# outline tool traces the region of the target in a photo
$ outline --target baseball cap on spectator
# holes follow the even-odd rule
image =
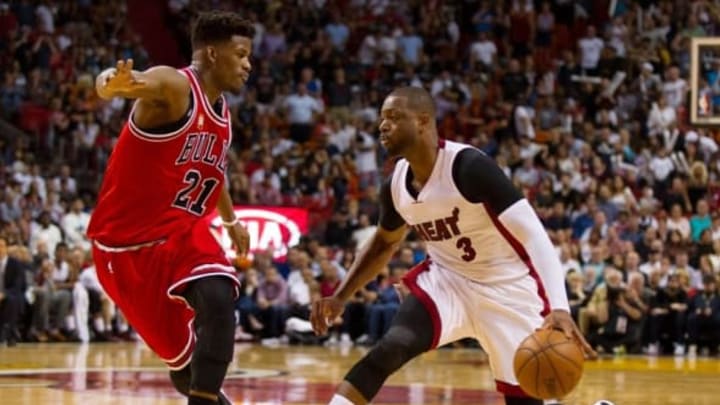
[[[642,69],[647,71],[651,73],[654,71],[653,65],[652,64],[648,62],[644,62],[642,65]]]
[[[692,130],[689,130],[685,135],[685,141],[688,142],[696,142],[699,140],[699,136],[697,132]]]

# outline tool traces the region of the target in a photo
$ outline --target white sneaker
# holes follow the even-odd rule
[[[327,346],[336,346],[338,343],[338,339],[337,335],[333,334],[332,334],[327,341],[325,341],[324,345]]]
[[[685,345],[676,343],[674,345],[674,355],[677,356],[684,356],[685,354]]]
[[[688,357],[693,357],[693,358],[697,356],[697,345],[695,344],[690,344],[688,350]]]
[[[648,346],[647,351],[647,355],[652,356],[657,356],[659,353],[659,347],[658,343],[650,343]]]
[[[267,347],[275,347],[280,346],[280,340],[277,338],[265,338],[261,340],[261,345]]]

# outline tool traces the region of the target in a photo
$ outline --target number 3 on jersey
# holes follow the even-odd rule
[[[475,250],[472,245],[471,239],[467,237],[463,237],[458,239],[456,245],[457,248],[462,250],[465,253],[461,257],[464,261],[469,262],[475,258],[477,254]]]
[[[203,180],[201,174],[197,170],[191,169],[185,175],[183,180],[186,185],[177,195],[172,206],[186,210],[194,214],[199,216],[204,214],[206,208],[205,203],[218,183],[218,180],[211,178]],[[202,188],[193,202],[190,195],[198,188],[199,185]]]

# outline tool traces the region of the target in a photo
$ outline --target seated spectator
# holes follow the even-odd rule
[[[604,289],[595,290],[605,297],[595,300],[594,311],[599,327],[589,335],[589,340],[592,345],[600,348],[606,352],[619,352],[627,351],[633,353],[639,353],[640,349],[643,313],[641,309],[642,304],[634,289],[629,291],[622,281],[622,275],[617,269],[609,268],[606,272]]]
[[[577,271],[570,271],[567,275],[566,279],[568,300],[570,307],[572,317],[577,323],[580,309],[586,305],[590,297],[585,292],[583,286],[583,279],[581,274]]]
[[[266,339],[271,338],[278,338],[284,334],[287,309],[287,285],[285,281],[274,266],[270,266],[265,271],[263,280],[259,283],[257,295],[258,318],[264,326],[262,330],[262,337]]]
[[[397,284],[401,282],[402,277],[407,273],[408,268],[400,266],[394,266],[389,269],[385,269],[378,277],[377,299],[371,303],[368,312],[368,339],[366,344],[372,345],[376,342],[386,333],[390,326],[391,322],[399,307],[401,301]]]
[[[649,320],[649,339],[648,354],[655,355],[666,353],[660,345],[664,341],[672,343],[675,355],[683,355],[685,349],[684,340],[687,305],[687,293],[681,288],[677,275],[669,275],[666,287],[659,289],[651,305]]]
[[[241,283],[238,300],[236,302],[236,309],[239,314],[238,323],[238,327],[236,331],[236,339],[242,340],[248,338],[248,333],[252,336],[261,333],[264,326],[259,320],[260,316],[260,309],[258,303],[259,281],[257,271],[253,268],[249,268],[244,272]]]
[[[712,355],[716,355],[719,341],[720,325],[720,296],[718,295],[717,282],[715,277],[711,275],[707,275],[703,277],[703,291],[691,299],[687,307],[688,311],[687,323],[688,341],[689,345],[688,356],[696,356],[698,346],[702,340],[706,343]]]
[[[26,286],[25,269],[24,265],[20,261],[8,255],[8,246],[7,241],[4,237],[0,236],[0,344],[5,343],[9,346],[14,346],[20,338],[17,328],[22,309],[25,303],[24,294]]]

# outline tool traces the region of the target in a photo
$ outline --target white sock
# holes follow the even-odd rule
[[[332,398],[328,404],[329,405],[354,405],[353,403],[346,398],[338,394],[335,394]]]

